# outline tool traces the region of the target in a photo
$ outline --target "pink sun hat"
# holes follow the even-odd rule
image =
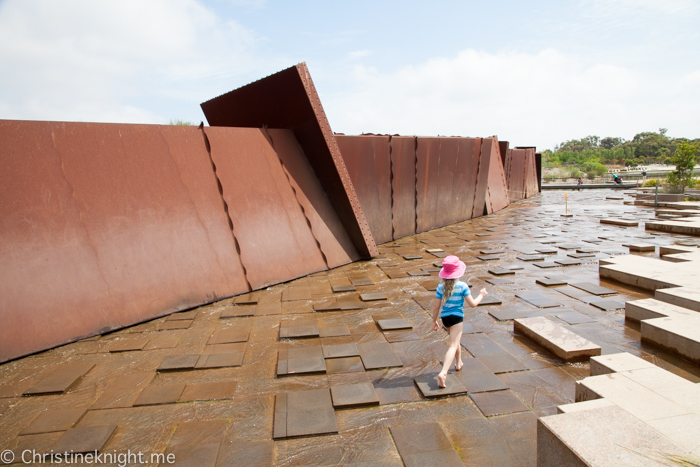
[[[440,277],[446,279],[455,279],[460,277],[465,274],[466,268],[465,263],[460,260],[457,256],[451,255],[444,258],[442,264],[443,266],[439,274]]]

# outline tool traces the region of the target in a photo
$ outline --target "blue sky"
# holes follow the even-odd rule
[[[633,137],[636,132],[668,128],[668,135],[700,138],[700,0],[623,0],[450,2],[386,1],[364,2],[233,0],[0,0],[0,119],[165,123],[172,119],[204,121],[199,103],[304,60],[308,65],[334,131],[355,134],[365,132],[430,135],[497,136],[516,145],[536,145],[542,150],[566,140],[587,135]]]

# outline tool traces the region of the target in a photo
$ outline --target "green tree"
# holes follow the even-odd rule
[[[182,119],[174,119],[176,120],[171,119],[169,123],[170,125],[187,126],[193,126],[194,124],[190,122],[181,120]]]
[[[670,186],[673,191],[682,193],[687,185],[693,185],[692,176],[694,167],[696,163],[696,156],[700,148],[700,143],[681,142],[678,146],[672,159],[673,162],[676,166],[676,170],[668,174],[668,181]]]

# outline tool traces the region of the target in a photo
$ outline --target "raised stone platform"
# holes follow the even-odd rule
[[[599,223],[604,224],[613,225],[627,227],[638,227],[638,221],[631,220],[627,220],[615,218],[608,218],[606,219],[601,219]]]
[[[700,236],[700,218],[693,217],[689,217],[681,220],[646,221],[645,225],[645,230],[660,231],[672,233],[689,235]]]
[[[663,455],[698,456],[700,452],[700,386],[695,384],[630,354],[622,353],[591,358],[591,373],[599,373],[579,381],[576,386],[576,403],[559,406],[557,415],[540,418],[538,422],[538,466],[609,466],[670,465]]]
[[[589,357],[601,354],[601,348],[597,345],[560,325],[544,317],[533,317],[529,318],[514,319],[514,331],[526,336],[565,361],[574,361],[587,360]]]
[[[669,303],[695,311],[700,313],[700,292],[699,288],[700,284],[696,284],[696,287],[682,287],[666,289],[660,289],[655,292],[655,297],[659,300]],[[696,263],[696,266],[700,267],[700,263]]]
[[[696,288],[700,281],[700,249],[696,252],[682,254],[682,262],[663,261],[659,259],[635,255],[625,255],[599,260],[599,274],[600,278],[610,279],[647,290],[653,291],[666,288],[687,286]]]

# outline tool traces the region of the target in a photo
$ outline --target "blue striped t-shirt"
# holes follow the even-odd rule
[[[456,281],[454,286],[452,295],[447,300],[442,308],[441,317],[450,316],[458,316],[463,317],[464,315],[463,311],[465,298],[471,294],[470,290],[466,282]],[[444,282],[442,282],[437,286],[436,297],[437,299],[441,300],[444,292]]]

